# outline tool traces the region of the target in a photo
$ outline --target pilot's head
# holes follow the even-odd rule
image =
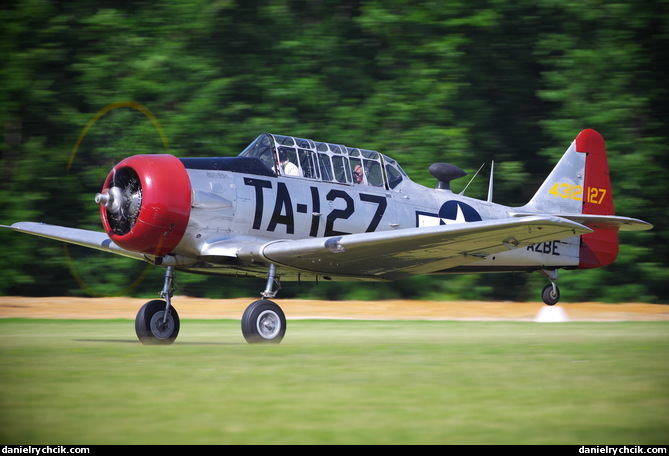
[[[358,164],[354,169],[353,174],[353,178],[355,183],[363,183],[363,170],[362,166]]]
[[[285,147],[280,147],[278,153],[280,162],[283,162],[287,160],[287,151]]]

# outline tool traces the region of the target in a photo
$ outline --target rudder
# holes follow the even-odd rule
[[[582,204],[582,213],[596,215],[611,215],[615,214],[606,149],[604,139],[596,130],[586,129],[579,134],[575,141],[576,152],[586,154]],[[617,230],[600,229],[581,237],[579,269],[588,269],[606,266],[616,259],[619,248]]]

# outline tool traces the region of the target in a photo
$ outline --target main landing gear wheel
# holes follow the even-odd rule
[[[552,284],[548,284],[543,288],[542,293],[542,298],[545,303],[550,306],[557,304],[560,298],[560,293],[559,289],[556,285]]]
[[[268,343],[277,344],[281,342],[286,332],[286,319],[284,314],[280,307],[272,301],[265,299],[260,299],[249,305],[242,316],[241,325],[242,332],[244,337],[248,343]]]
[[[165,345],[172,344],[178,335],[180,327],[180,322],[179,317],[175,309],[171,305],[165,317],[166,302],[162,300],[153,300],[146,303],[139,311],[136,317],[135,324],[135,328],[137,336],[142,343],[146,345],[155,344],[161,344]]]

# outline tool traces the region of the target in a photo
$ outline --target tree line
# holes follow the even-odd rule
[[[1,6],[0,121],[3,127],[0,224],[29,220],[100,230],[99,210],[92,200],[112,165],[130,154],[168,152],[181,157],[235,156],[261,132],[273,132],[377,150],[397,159],[414,181],[432,187],[436,183],[426,170],[433,162],[451,162],[470,174],[452,184],[458,193],[481,165],[495,160],[495,202],[511,205],[525,204],[576,135],[586,127],[598,130],[607,142],[616,212],[654,223],[653,231],[622,234],[618,262],[604,269],[560,273],[563,300],[582,300],[667,302],[667,201],[667,112],[669,101],[665,69],[669,44],[669,4],[664,0],[611,2],[596,0],[367,1],[363,0],[98,1],[22,0]],[[156,294],[161,287],[160,269],[129,260],[2,230],[3,256],[0,293],[25,295]],[[536,274],[423,276],[390,284],[283,283],[282,297],[470,299],[537,300],[545,279]],[[256,296],[263,287],[261,281],[178,275],[182,294],[216,297]],[[149,108],[160,125],[139,110],[128,107],[107,111],[81,136],[85,126],[107,105],[133,101]],[[484,170],[467,188],[466,195],[485,199],[488,187]]]

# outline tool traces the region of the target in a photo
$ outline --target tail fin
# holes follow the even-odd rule
[[[571,215],[583,214],[594,216],[611,216],[615,215],[605,144],[601,135],[591,128],[581,131],[535,195],[523,209],[535,212]],[[579,269],[587,269],[605,266],[613,262],[618,255],[618,235],[616,227],[595,227],[595,231],[581,236]]]

